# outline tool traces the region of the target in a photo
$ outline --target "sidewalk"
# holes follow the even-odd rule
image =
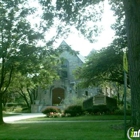
[[[21,113],[20,115],[20,112],[18,116],[17,114],[14,116],[8,116],[3,118],[4,122],[7,123],[13,123],[20,124],[24,124],[29,123],[27,124],[34,123],[71,123],[80,122],[78,123],[83,122],[91,122],[91,123],[95,122],[93,123],[98,122],[103,122],[118,121],[123,121],[121,120],[81,120],[77,121],[79,120],[64,121],[63,120],[61,121],[54,120],[52,121],[53,120],[41,121],[25,121],[25,119],[34,118],[40,117],[44,117],[47,115],[40,113]]]
[[[92,123],[103,122],[109,122],[113,120],[86,120],[76,121],[78,120],[74,121],[75,120],[67,121],[47,121],[49,120],[45,121],[26,121],[22,120],[24,121],[20,120],[22,121],[9,122],[11,123],[14,124],[12,123],[17,124],[30,124],[34,123],[32,124],[39,123],[90,123],[88,122]],[[121,120],[114,120],[112,121],[119,122],[123,120]]]
[[[17,121],[31,118],[44,117],[47,115],[40,113],[23,113],[18,115],[12,116],[8,116],[3,118],[4,122],[7,123],[11,123]]]

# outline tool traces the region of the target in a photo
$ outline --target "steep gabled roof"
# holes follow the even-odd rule
[[[82,62],[85,63],[85,57],[80,54],[77,55]]]
[[[80,54],[76,54],[77,57],[84,63],[85,63],[85,57]],[[72,48],[63,40],[59,46],[63,47],[67,46],[66,47]]]
[[[70,46],[63,40],[60,45],[61,46]]]

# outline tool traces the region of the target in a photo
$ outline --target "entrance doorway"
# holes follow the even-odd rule
[[[64,89],[60,88],[56,88],[52,90],[52,105],[59,105],[64,98]]]

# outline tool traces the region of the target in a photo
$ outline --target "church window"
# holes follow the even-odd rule
[[[88,96],[88,91],[85,91],[85,95]]]
[[[61,79],[62,78],[68,78],[68,72],[69,64],[68,60],[64,59],[62,62],[60,74]]]

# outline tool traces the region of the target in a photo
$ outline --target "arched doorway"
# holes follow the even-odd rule
[[[54,88],[52,91],[52,105],[57,105],[55,104],[59,105],[64,98],[64,89],[62,88]]]

